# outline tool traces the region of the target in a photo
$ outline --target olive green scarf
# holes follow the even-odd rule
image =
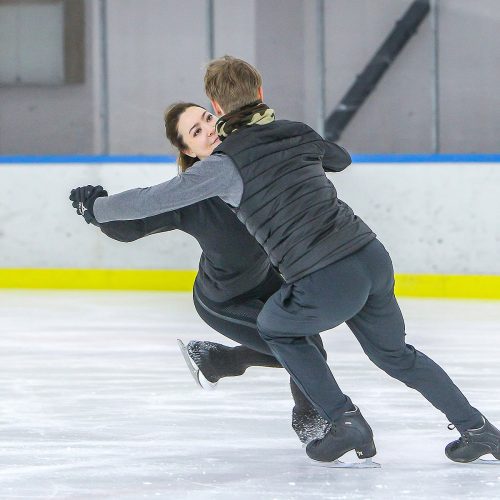
[[[216,131],[220,138],[222,140],[240,128],[256,125],[263,125],[271,123],[275,120],[275,115],[274,110],[270,108],[259,100],[242,107],[219,118],[216,124]]]

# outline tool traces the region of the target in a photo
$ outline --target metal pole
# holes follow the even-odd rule
[[[325,119],[325,111],[326,107],[325,100],[325,32],[324,20],[325,10],[324,0],[316,0],[316,75],[317,87],[316,91],[317,95],[317,132],[324,137]]]
[[[432,144],[433,152],[436,154],[440,152],[440,112],[439,89],[439,0],[432,0],[432,19],[431,17],[433,36],[433,78],[432,101],[432,111],[433,115],[432,130]]]
[[[207,0],[206,8],[207,6],[206,17],[207,42],[208,56],[209,60],[215,59],[215,51],[214,28],[214,0]]]
[[[101,155],[110,155],[109,111],[108,59],[107,40],[107,0],[100,0],[99,8],[100,38],[100,64],[101,68],[100,89],[100,110],[101,140]]]

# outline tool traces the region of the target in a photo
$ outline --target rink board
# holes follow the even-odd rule
[[[71,188],[86,184],[102,184],[112,193],[135,187],[157,184],[176,175],[173,157],[4,157],[0,159],[0,215],[0,288],[62,288],[144,290],[187,290],[191,288],[201,249],[193,238],[178,231],[153,236],[126,245],[104,237],[96,228],[88,226],[76,216],[67,198]],[[354,156],[354,163],[343,173],[329,175],[338,192],[374,230],[391,254],[397,276],[397,292],[401,296],[500,298],[500,238],[498,220],[500,209],[500,155],[380,155],[376,156]]]

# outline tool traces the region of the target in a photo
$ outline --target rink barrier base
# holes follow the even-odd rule
[[[196,276],[196,271],[192,270],[116,270],[94,269],[0,269],[0,288],[36,289],[113,290],[185,291],[191,290]]]
[[[168,291],[191,291],[196,274],[195,270],[116,270],[92,269],[12,269],[0,269],[0,288],[9,289],[107,290]],[[396,296],[403,297],[468,298],[475,299],[500,299],[500,276],[480,275],[430,275],[396,274]]]

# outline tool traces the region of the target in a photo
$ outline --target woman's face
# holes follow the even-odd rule
[[[216,118],[210,112],[203,108],[195,106],[191,106],[180,115],[177,128],[179,133],[187,147],[183,152],[189,156],[201,159],[208,157],[221,141],[215,131]]]

